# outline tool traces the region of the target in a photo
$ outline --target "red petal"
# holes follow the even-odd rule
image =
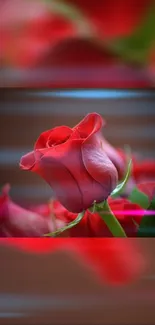
[[[36,161],[35,156],[35,155],[34,151],[31,152],[23,156],[20,161],[20,168],[24,170],[31,170],[34,166]]]
[[[139,189],[141,191],[147,195],[149,197],[150,201],[155,197],[155,181],[151,182],[150,180],[150,182],[146,182],[138,184],[137,186]]]
[[[146,179],[146,180],[150,178],[155,178],[155,161],[153,160],[145,160],[147,161],[137,162],[135,161],[134,165],[133,163],[133,175],[136,180],[138,180],[142,181]]]
[[[74,239],[68,238],[70,239],[55,238],[19,239],[9,238],[11,239],[0,239],[0,244],[11,245],[28,252],[35,253],[44,253],[53,252],[58,249],[65,249],[72,250],[78,253],[81,262],[82,258],[88,267],[93,269],[102,281],[106,281],[112,284],[117,284],[117,285],[130,283],[130,282],[139,278],[146,268],[147,264],[146,258],[143,256],[139,246],[138,247],[137,242],[130,239]]]
[[[45,155],[40,161],[38,170],[38,174],[39,174],[49,183],[53,190],[58,200],[69,210],[74,212],[83,211],[82,197],[77,183],[74,177],[70,172],[65,166],[59,157],[54,157],[49,151],[48,155]]]
[[[100,147],[94,144],[90,136],[84,143],[82,147],[82,156],[85,167],[90,175],[100,184],[102,185],[104,194],[103,196],[103,200],[107,198],[115,187],[116,187],[118,178],[117,170],[104,151],[100,145]]]
[[[102,127],[104,122],[101,116],[97,113],[88,114],[75,128],[79,131],[80,135],[85,139],[82,146],[82,158],[86,169],[91,177],[100,184],[102,184],[103,188],[103,199],[107,198],[111,191],[116,187],[117,181],[117,171],[113,164],[105,153],[102,147],[102,140],[101,136],[99,132]]]
[[[0,244],[2,244],[14,246],[18,248],[19,249],[24,250],[31,253],[43,253],[55,251],[55,250],[64,246],[64,240],[62,239],[53,238],[55,239],[49,238],[12,238],[2,239],[1,237],[0,242]]]
[[[141,276],[144,271],[146,267],[146,261],[136,241],[129,239],[124,239],[112,238],[110,239],[90,239],[82,240],[79,244],[79,248],[81,255],[87,263],[89,267],[92,267],[100,277],[102,281],[104,280],[112,284],[120,285],[129,283],[134,280]]]
[[[86,138],[100,130],[105,123],[105,122],[101,116],[102,115],[100,115],[96,113],[90,113],[78,124],[72,129],[74,130],[78,130],[79,134],[80,132],[80,137],[85,139]]]
[[[35,150],[38,149],[40,149],[52,146],[53,145],[61,143],[67,139],[71,134],[72,132],[71,128],[70,128],[66,126],[60,126],[44,132],[41,134],[36,142],[35,146]]]

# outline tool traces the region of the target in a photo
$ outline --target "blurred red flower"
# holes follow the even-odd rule
[[[132,173],[134,178],[137,183],[145,182],[155,180],[155,160],[151,159],[147,160],[140,161],[136,160],[135,160],[133,164],[133,169]]]
[[[49,215],[47,218],[46,218],[39,213],[24,209],[13,202],[10,198],[8,194],[9,190],[9,186],[7,184],[3,189],[0,198],[0,237],[38,237],[42,236],[46,233],[54,231],[55,227],[59,228],[64,226],[64,223],[60,220],[55,220],[55,225]]]
[[[155,200],[155,181],[153,181],[149,180],[151,181],[146,181],[142,183],[139,183],[137,186],[140,191],[147,195],[150,201],[151,202],[154,198]]]
[[[149,7],[153,2],[153,0],[129,0],[125,1],[121,0],[101,0],[97,2],[97,4],[95,0],[65,0],[65,2],[73,5],[77,7],[84,15],[90,22],[93,25],[98,37],[111,39],[112,38],[130,35],[139,25],[143,20],[148,11]]]
[[[81,27],[81,37],[87,35],[86,30],[85,21],[87,22],[89,32],[88,37],[108,39],[124,36],[127,36],[135,30],[144,19],[153,0],[129,0],[125,2],[122,0],[100,0],[98,4],[93,0],[92,1],[84,0],[64,0],[63,3],[69,6],[66,10],[54,10],[51,2],[51,8],[46,1],[38,1],[32,0],[30,4],[24,0],[6,0],[1,3],[1,21],[0,25],[1,29],[2,45],[2,55],[4,51],[5,61],[7,63],[11,62],[15,65],[23,65],[25,66],[37,63],[38,57],[42,57],[48,50],[54,46],[60,41],[69,37],[77,37],[79,34],[77,28],[77,23],[76,19],[70,19],[70,8],[79,13],[80,21],[78,21],[79,28]],[[62,7],[62,2],[57,1],[55,2],[57,9]]]
[[[1,13],[2,19],[0,24],[1,32],[1,59],[3,64],[7,66],[24,67],[35,66],[39,59],[47,55],[48,51],[65,38],[70,37],[72,38],[76,33],[76,26],[72,23],[64,16],[51,12],[45,4],[41,1],[37,1],[33,0],[31,4],[24,0],[20,1],[12,0],[13,1],[8,1],[1,6]],[[10,8],[12,8],[13,13],[13,17],[11,17]]]

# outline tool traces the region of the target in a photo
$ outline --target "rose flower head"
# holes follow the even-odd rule
[[[30,170],[38,174],[45,179],[50,186],[51,186],[56,197],[66,209],[72,212],[78,213],[92,206],[94,201],[101,202],[108,198],[110,194],[117,185],[118,173],[114,165],[107,155],[103,148],[101,131],[104,121],[100,115],[96,113],[90,113],[78,124],[72,128],[65,126],[56,127],[41,134],[35,144],[33,151],[23,156],[20,162],[20,167],[25,170]]]

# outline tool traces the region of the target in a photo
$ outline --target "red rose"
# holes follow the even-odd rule
[[[145,182],[137,184],[138,189],[149,197],[150,203],[155,197],[155,181],[147,181],[149,182]]]
[[[151,159],[153,160],[149,159],[151,160],[138,161],[134,161],[133,167],[133,171],[132,171],[134,179],[135,179],[137,183],[148,181],[150,181],[155,180],[155,160]]]
[[[8,195],[9,187],[7,186],[3,188],[3,191],[0,197],[0,237],[39,237],[47,233],[54,231],[54,225],[52,219],[43,217],[43,216],[28,210],[24,209],[16,204],[10,199]],[[56,220],[56,224],[57,228],[63,227],[64,223],[60,220]]]
[[[103,119],[98,113],[93,113],[87,115],[81,122],[72,129],[66,126],[57,127],[41,134],[36,143],[33,152],[29,153],[21,158],[20,167],[25,170],[30,170],[39,174],[46,180],[53,189],[54,193],[60,202],[70,211],[78,213],[90,207],[94,201],[101,202],[107,198],[115,187],[116,188],[118,176],[116,168],[106,154],[102,146],[102,142],[101,129],[103,125]]]
[[[141,207],[136,204],[132,203],[126,199],[120,198],[114,200],[109,197],[109,204],[112,211],[118,220],[125,231],[128,237],[136,237],[137,231],[137,227],[135,221],[139,226],[142,216],[144,215],[144,211]],[[69,237],[113,237],[110,231],[104,222],[101,218],[98,213],[92,213],[87,209],[83,218],[79,224],[72,228],[68,232]],[[77,217],[77,214],[70,212],[63,207],[60,202],[55,200],[53,203],[53,213],[56,219],[61,220],[67,224],[72,221]]]

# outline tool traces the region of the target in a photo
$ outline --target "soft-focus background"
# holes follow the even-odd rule
[[[9,182],[11,186],[11,198],[23,206],[47,201],[52,193],[48,185],[34,173],[20,171],[18,163],[22,155],[33,149],[34,143],[41,132],[62,124],[73,126],[88,113],[95,111],[101,114],[107,121],[107,126],[102,133],[112,145],[123,148],[127,143],[136,155],[143,159],[155,157],[155,93],[144,89],[155,87],[155,0],[149,0],[7,0],[0,0],[0,87],[7,87],[0,90],[0,187]],[[92,273],[87,264],[83,265],[76,255],[61,251],[53,254],[34,254],[4,244],[1,239],[0,244],[0,324],[110,324],[154,324],[155,285],[154,240],[135,240],[131,254],[124,245],[114,245],[110,252],[106,239],[102,239],[103,250],[98,250],[92,242],[92,250],[96,262],[108,265],[109,257],[113,256],[113,263],[109,264],[109,277],[119,270],[132,275],[137,259],[137,244],[140,243],[140,255],[149,267],[145,274],[140,273],[136,282],[120,287],[114,287],[105,281],[99,282],[98,276]],[[122,259],[122,246],[128,257],[128,263]],[[143,91],[133,91],[134,88],[143,88]],[[130,238],[126,246],[134,243]],[[76,90],[89,87],[93,90]],[[38,249],[35,238],[32,244]],[[67,92],[59,89],[69,88]],[[18,89],[25,86],[25,91]],[[88,249],[83,242],[83,249]],[[116,91],[116,88],[127,89]],[[31,90],[37,87],[41,90]],[[110,88],[114,90],[104,90]],[[41,249],[45,246],[41,244]]]
[[[123,247],[126,247],[129,260],[128,266],[123,262],[121,245],[117,245],[117,239],[109,251],[107,245],[114,240],[103,239],[99,242],[106,248],[98,252],[94,242],[94,247],[93,252],[104,261],[109,258],[109,254],[114,256],[113,263],[109,264],[109,274],[118,273],[120,267],[120,273],[124,273],[132,274],[133,265],[129,263],[136,263],[135,259],[137,256],[136,250],[138,245],[141,251],[143,258],[149,259],[149,268],[145,274],[139,274],[139,278],[135,282],[126,284],[123,286],[117,286],[107,283],[103,276],[103,282],[89,269],[89,265],[83,265],[76,255],[62,251],[55,253],[36,254],[23,251],[10,245],[4,245],[0,242],[0,257],[1,261],[0,276],[0,324],[5,324],[10,325],[17,324],[21,325],[25,324],[38,324],[43,325],[47,324],[72,325],[87,324],[96,325],[100,324],[111,325],[142,325],[140,324],[154,325],[155,317],[154,312],[155,290],[155,261],[154,257],[155,249],[155,243],[154,239],[127,239],[122,241]],[[128,251],[130,244],[135,250],[135,256],[132,250],[132,257]],[[27,239],[28,243],[35,247],[35,243],[37,239],[32,240]],[[16,239],[17,245],[20,245],[20,240]],[[71,239],[73,243],[77,239]],[[53,238],[48,240],[57,240]]]
[[[45,131],[59,125],[68,125],[72,127],[78,123],[87,113],[96,111],[101,114],[108,124],[103,130],[103,134],[106,138],[113,146],[124,149],[125,145],[129,145],[133,153],[142,159],[155,157],[155,93],[146,91],[131,91],[111,90],[107,91],[103,90],[94,91],[84,90],[65,91],[61,90],[53,91],[10,90],[5,89],[0,91],[0,187],[8,182],[11,184],[11,196],[15,201],[23,204],[40,203],[49,199],[52,194],[51,188],[38,176],[33,173],[21,171],[19,167],[19,161],[22,155],[32,150],[35,142],[41,132]]]
[[[37,87],[110,87],[137,88],[154,87],[155,83],[155,4],[154,0],[88,0],[0,0],[0,64],[1,68],[0,81],[0,86]]]

